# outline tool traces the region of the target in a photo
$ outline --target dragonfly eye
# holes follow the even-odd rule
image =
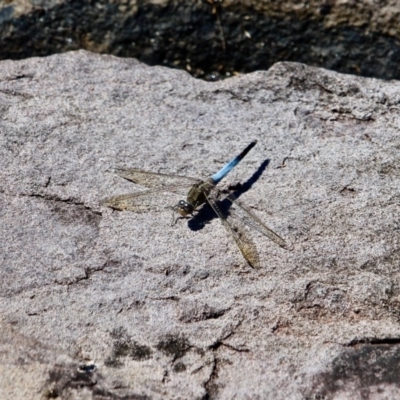
[[[181,214],[182,216],[186,216],[193,213],[193,206],[189,203],[183,200],[180,200],[177,205],[176,208],[176,209],[180,215]]]

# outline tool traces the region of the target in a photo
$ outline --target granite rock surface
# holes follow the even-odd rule
[[[78,51],[55,56],[0,62],[0,399],[24,398],[101,399],[387,399],[399,397],[400,324],[399,215],[400,83],[350,76],[293,63],[276,63],[271,69],[212,83],[196,80],[185,72],[141,64],[136,61]],[[101,198],[144,189],[117,176],[112,170],[127,167],[206,178],[256,138],[259,143],[222,183],[221,189],[242,183],[241,198],[264,222],[291,244],[287,251],[267,239],[255,234],[262,267],[250,269],[223,226],[205,206],[195,223],[183,219],[172,225],[170,208],[180,197],[158,196],[159,209],[144,213],[120,212],[101,206]]]

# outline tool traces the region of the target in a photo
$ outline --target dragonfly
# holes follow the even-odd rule
[[[229,234],[233,239],[245,259],[251,267],[256,268],[260,267],[260,259],[254,241],[246,233],[249,228],[259,232],[283,248],[287,248],[285,240],[264,224],[254,212],[238,200],[237,196],[233,193],[227,194],[215,187],[228,175],[256,144],[258,140],[254,140],[238,155],[231,160],[212,176],[205,180],[185,176],[169,174],[150,172],[135,168],[125,169],[116,169],[115,172],[124,179],[145,186],[148,190],[116,196],[104,200],[102,204],[113,209],[122,211],[149,212],[153,209],[165,205],[162,196],[165,198],[167,193],[175,195],[183,190],[187,191],[186,200],[179,200],[174,207],[169,206],[182,217],[193,217],[195,212],[207,203],[218,217]],[[227,200],[230,205],[229,210],[224,210],[220,205],[222,200]]]

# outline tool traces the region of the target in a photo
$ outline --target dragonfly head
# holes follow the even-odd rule
[[[184,216],[190,215],[193,213],[194,209],[193,205],[183,200],[180,200],[176,206],[174,208],[175,212],[176,210],[180,215],[186,217]]]

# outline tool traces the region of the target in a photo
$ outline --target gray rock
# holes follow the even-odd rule
[[[293,63],[278,63],[270,69],[216,83],[197,81],[184,72],[160,67],[149,67],[134,61],[80,51],[43,58],[0,62],[0,346],[0,399],[68,398],[203,399],[249,398],[254,399],[350,399],[399,397],[400,325],[399,258],[399,124],[400,84],[344,75]],[[220,185],[251,182],[251,188],[240,197],[259,217],[292,245],[288,251],[259,236],[255,236],[262,266],[256,270],[249,267],[219,221],[205,214],[204,224],[194,227],[184,219],[171,226],[171,209],[139,214],[113,211],[100,205],[101,198],[141,190],[139,186],[118,177],[111,169],[131,166],[159,172],[208,177],[255,138],[259,143]],[[172,206],[179,197],[160,197],[162,206]]]

